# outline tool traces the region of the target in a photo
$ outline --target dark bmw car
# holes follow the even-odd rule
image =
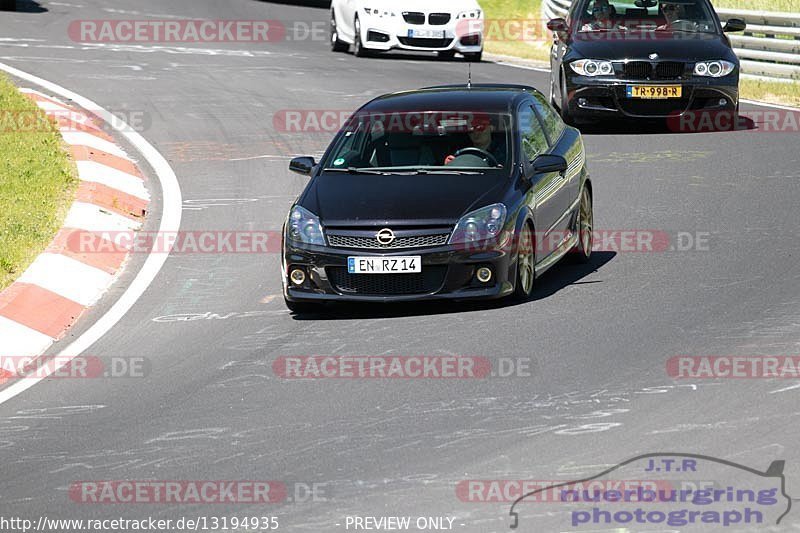
[[[565,125],[540,92],[525,86],[476,85],[439,87],[381,96],[354,113],[318,163],[308,156],[291,160],[290,169],[312,178],[290,211],[283,232],[282,276],[286,303],[294,311],[308,311],[316,304],[332,301],[392,301],[516,297],[524,300],[532,291],[535,279],[569,252],[576,260],[589,260],[592,246],[592,187],[586,170],[583,143],[579,131]]]
[[[548,28],[554,32],[554,42],[551,52],[551,103],[559,108],[564,121],[587,122],[609,117],[664,118],[705,111],[737,113],[739,100],[739,62],[725,33],[745,29],[744,21],[732,18],[723,26],[708,0],[579,0],[571,6],[567,19],[555,19],[548,22]]]

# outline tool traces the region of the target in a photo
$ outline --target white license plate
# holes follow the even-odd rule
[[[352,274],[381,274],[404,273],[421,273],[421,256],[395,256],[393,257],[348,257],[348,272]]]
[[[438,30],[418,29],[420,30],[408,29],[408,38],[430,38],[445,39],[445,30]]]

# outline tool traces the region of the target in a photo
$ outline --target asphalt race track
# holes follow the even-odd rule
[[[670,235],[672,248],[655,252],[602,249],[588,265],[562,265],[540,279],[533,300],[523,304],[456,304],[344,307],[319,315],[292,316],[282,304],[278,253],[173,255],[140,300],[88,353],[99,356],[145,357],[151,369],[145,379],[48,380],[0,404],[0,514],[6,516],[80,518],[274,515],[284,531],[345,531],[345,516],[455,516],[454,529],[466,532],[508,531],[508,503],[469,503],[456,497],[456,484],[467,479],[575,479],[642,453],[673,451],[706,454],[765,470],[774,459],[786,460],[786,492],[800,497],[800,383],[796,380],[671,379],[664,368],[674,355],[787,355],[800,353],[800,274],[797,205],[800,195],[799,133],[751,131],[675,134],[661,128],[622,124],[609,131],[585,131],[588,166],[594,183],[597,230],[656,230]],[[278,230],[306,180],[286,169],[293,155],[321,155],[334,133],[280,132],[272,118],[284,110],[353,110],[374,96],[400,90],[466,81],[467,63],[394,53],[369,60],[330,52],[325,38],[254,44],[80,45],[66,31],[72,20],[114,18],[273,19],[326,26],[328,10],[248,0],[178,0],[22,2],[18,13],[0,12],[0,61],[70,89],[113,111],[139,111],[147,120],[141,132],[170,162],[182,187],[182,230]],[[285,380],[273,374],[272,361],[284,355],[473,355],[531,360],[529,376],[463,380]],[[321,498],[272,505],[84,505],[69,499],[69,486],[83,480],[273,480],[325,487]],[[472,66],[473,81],[530,84],[547,93],[548,73],[486,62]],[[138,258],[101,308],[92,312],[68,338],[75,338],[113,302],[142,260]],[[800,513],[794,510],[776,530],[800,530]],[[158,181],[150,175],[156,213],[160,210]],[[767,110],[742,103],[742,111]]]

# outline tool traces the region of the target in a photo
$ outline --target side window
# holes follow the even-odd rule
[[[544,131],[538,118],[530,105],[527,103],[520,108],[518,115],[518,126],[522,147],[522,153],[524,154],[526,161],[530,161],[548,149],[548,143]]]
[[[545,100],[543,96],[536,94],[534,104],[538,113],[541,118],[548,139],[552,146],[557,141],[564,129],[564,123],[560,117]]]

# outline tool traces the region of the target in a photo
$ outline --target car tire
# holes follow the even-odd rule
[[[439,59],[446,60],[451,60],[455,58],[456,52],[452,50],[448,50],[444,51],[440,51],[436,53]]]
[[[559,109],[561,118],[566,124],[571,125],[573,124],[573,118],[569,111],[569,106],[567,102],[567,93],[566,82],[562,76],[560,86],[560,104]]]
[[[482,61],[482,50],[481,52],[471,53],[467,53],[463,54],[465,58],[468,62],[475,62],[477,63]]]
[[[361,38],[361,33],[360,22],[357,16],[354,21],[354,55],[357,57],[369,57],[370,53],[369,50],[364,47]]]
[[[338,29],[336,22],[335,12],[332,9],[331,13],[330,30],[331,51],[336,52],[343,52],[347,51],[349,47],[347,43],[339,39]]]
[[[288,300],[284,296],[284,301],[286,306],[292,314],[309,314],[319,310],[319,304],[310,303],[306,302],[297,302]]]
[[[517,249],[517,264],[515,284],[513,299],[517,301],[525,301],[530,298],[533,291],[535,278],[535,260],[533,234],[530,224],[525,223],[519,234],[519,243]]]
[[[593,204],[591,194],[588,188],[584,186],[581,192],[578,210],[575,223],[575,230],[578,235],[578,242],[572,250],[570,254],[573,262],[581,264],[588,263],[591,259],[593,243]]]
[[[0,0],[0,10],[7,11],[16,11],[16,0]]]

